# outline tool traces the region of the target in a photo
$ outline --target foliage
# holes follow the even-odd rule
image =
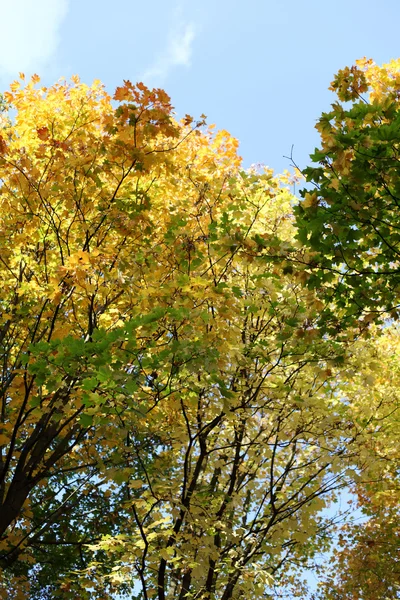
[[[162,308],[152,312],[150,296],[159,272],[163,231],[153,247],[149,241],[158,229],[156,207],[150,220],[148,191],[163,170],[173,169],[163,157],[193,131],[189,120],[181,127],[173,122],[168,97],[162,92],[132,87],[128,82],[114,94],[119,105],[116,109],[98,81],[89,88],[75,78],[71,85],[62,82],[49,89],[35,89],[36,77],[23,88],[17,81],[4,96],[9,109],[17,114],[13,123],[5,117],[1,134],[1,207],[0,236],[2,403],[0,525],[2,540],[2,564],[23,572],[36,561],[62,573],[71,566],[83,566],[82,545],[122,525],[117,503],[121,492],[107,483],[116,468],[125,461],[123,411],[141,414],[138,406],[146,391],[137,392],[135,403],[127,402],[135,385],[145,390],[148,380],[142,348],[149,350],[157,341],[156,322],[162,318]],[[29,551],[34,547],[38,556],[33,559]],[[170,270],[162,271],[168,281]]]
[[[210,318],[203,324],[191,320],[191,327],[196,326],[196,335],[216,352],[214,361],[182,367],[177,380],[180,386],[168,399],[168,421],[165,417],[166,406],[160,403],[146,416],[146,427],[163,435],[157,457],[139,479],[126,479],[132,492],[124,508],[136,525],[128,535],[104,539],[90,548],[118,554],[119,568],[109,574],[112,580],[140,577],[142,589],[137,598],[235,598],[241,596],[263,597],[268,589],[273,593],[273,577],[290,563],[301,564],[315,551],[316,541],[325,528],[319,514],[333,490],[346,480],[345,470],[353,460],[354,430],[347,422],[345,405],[336,399],[328,378],[342,352],[340,345],[320,339],[313,325],[318,313],[318,302],[289,276],[284,276],[273,264],[268,268],[271,256],[261,252],[259,261],[245,246],[230,258],[230,264],[215,265],[213,278],[224,272],[224,305],[218,309],[212,296],[208,295]],[[291,235],[291,224],[280,216],[289,213],[290,205],[283,191],[272,197],[268,187],[261,187],[259,177],[256,190],[245,190],[253,178],[242,175],[243,208],[235,219],[248,219],[251,229],[246,225],[249,242],[258,229],[263,232],[263,246],[280,239],[283,246]],[[141,464],[143,457],[132,438],[132,452]],[[91,579],[96,580],[96,570],[91,569]]]
[[[375,496],[368,493],[360,494],[359,500],[364,512],[370,517],[363,522],[349,524],[343,528],[339,536],[339,544],[334,554],[334,565],[330,564],[331,574],[327,573],[326,579],[322,580],[318,598],[325,600],[343,600],[350,598],[357,600],[374,600],[378,598],[384,600],[393,600],[400,597],[400,583],[398,565],[400,522],[398,495],[398,483],[395,488]]]
[[[311,270],[309,284],[315,287],[324,286],[327,295],[335,301],[335,308],[354,320],[365,310],[364,319],[374,320],[383,310],[393,310],[392,316],[397,318],[399,279],[400,228],[399,215],[400,182],[399,175],[399,119],[400,61],[393,61],[380,67],[370,60],[362,59],[355,66],[341,70],[336,76],[330,89],[336,92],[338,99],[332,106],[332,110],[322,115],[317,124],[321,137],[321,146],[312,154],[313,165],[304,170],[307,181],[316,185],[314,191],[303,190],[303,200],[296,209],[299,230],[298,239],[315,253],[309,263]]]
[[[3,571],[0,595],[24,599],[103,598],[126,592],[139,600],[275,598],[288,588],[292,597],[301,596],[297,573],[317,553],[329,547],[330,521],[323,512],[340,488],[355,483],[361,489],[368,479],[381,477],[382,456],[376,451],[378,438],[387,452],[395,438],[378,424],[394,422],[398,410],[393,396],[385,400],[375,383],[376,361],[373,344],[360,338],[360,322],[343,325],[352,297],[342,292],[351,278],[342,265],[330,262],[315,270],[315,251],[299,246],[293,215],[295,200],[288,191],[288,178],[276,178],[268,169],[243,171],[235,139],[187,116],[178,123],[166,92],[124,82],[111,99],[98,81],[88,88],[76,78],[44,89],[35,75],[29,83],[15,82],[4,95],[5,109],[0,138],[0,263],[1,415],[0,560]],[[326,285],[338,295],[312,290],[312,282]],[[367,399],[353,373],[358,371],[371,396]],[[380,253],[366,249],[363,260]],[[309,215],[304,201],[297,214]],[[315,238],[299,234],[305,244]]]
[[[321,146],[312,154],[313,165],[304,170],[307,181],[315,186],[314,190],[302,190],[303,201],[295,208],[298,229],[297,238],[306,249],[303,261],[308,288],[317,290],[326,303],[320,319],[320,326],[324,327],[324,320],[337,314],[340,330],[352,323],[369,338],[356,346],[359,357],[357,368],[347,373],[347,396],[358,419],[358,425],[375,431],[367,445],[360,449],[360,457],[367,453],[373,467],[363,482],[356,479],[353,488],[360,508],[368,518],[364,523],[346,525],[340,535],[340,545],[335,554],[335,576],[327,576],[318,597],[338,600],[350,597],[361,599],[399,597],[397,562],[399,521],[398,496],[398,333],[392,322],[398,318],[399,294],[399,191],[400,180],[398,176],[400,62],[396,60],[379,67],[370,60],[363,59],[356,62],[356,66],[339,71],[331,85],[338,98],[329,113],[323,113],[317,124],[321,137]],[[367,405],[364,397],[366,387],[371,405]],[[381,323],[381,329],[370,327],[371,322]],[[364,357],[367,350],[368,364],[376,367],[365,367]]]
[[[327,565],[318,598],[326,600],[343,600],[350,597],[356,600],[392,599],[400,597],[400,585],[398,565],[398,555],[400,548],[399,479],[398,475],[399,453],[398,443],[399,435],[399,401],[398,397],[400,340],[398,327],[392,327],[378,337],[360,341],[354,351],[354,356],[349,360],[348,383],[348,395],[358,419],[358,426],[375,432],[362,452],[368,454],[369,466],[362,479],[352,487],[357,499],[358,514],[363,513],[355,521],[345,524],[339,531],[339,544],[334,553],[334,565]],[[358,368],[351,369],[367,358],[370,367],[364,372]],[[369,411],[361,398],[367,391],[371,403]],[[370,460],[374,453],[376,460]]]

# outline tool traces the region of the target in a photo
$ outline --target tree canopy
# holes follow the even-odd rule
[[[368,393],[372,408],[362,407],[366,419],[372,417],[378,425],[373,450],[381,457],[379,471],[367,479],[364,484],[356,483],[353,488],[365,517],[363,523],[347,525],[340,534],[340,546],[335,555],[338,576],[326,578],[319,598],[338,600],[351,597],[361,600],[376,598],[398,598],[400,593],[397,559],[399,544],[399,502],[398,455],[397,451],[398,395],[397,369],[399,341],[395,322],[398,318],[399,300],[399,171],[398,167],[400,64],[399,59],[380,66],[364,58],[351,67],[339,71],[331,85],[338,98],[330,112],[323,113],[317,125],[321,138],[321,145],[312,156],[313,164],[304,171],[305,179],[315,187],[302,190],[303,201],[296,206],[297,238],[306,249],[307,286],[325,299],[326,305],[320,316],[320,324],[337,314],[339,328],[349,325],[356,326],[371,339],[379,372],[366,374],[376,382]],[[358,366],[358,379],[365,382],[366,371]],[[385,403],[388,409],[384,418],[379,416]],[[373,322],[381,324],[378,329],[368,326]]]
[[[166,92],[126,81],[111,98],[99,82],[87,87],[77,77],[45,89],[35,75],[29,82],[17,81],[3,97],[0,136],[0,281],[1,397],[0,456],[0,597],[25,599],[126,597],[163,600],[307,597],[301,574],[330,545],[336,522],[327,508],[345,486],[352,488],[371,517],[366,528],[348,525],[336,560],[344,566],[342,580],[323,579],[321,589],[328,599],[346,597],[350,575],[360,569],[365,535],[374,540],[389,511],[394,524],[386,537],[397,537],[396,439],[398,432],[398,332],[394,324],[383,328],[375,317],[396,303],[396,226],[386,225],[395,208],[395,140],[379,138],[394,110],[364,123],[359,114],[366,101],[355,103],[354,114],[342,118],[350,134],[322,131],[321,165],[305,171],[320,187],[299,202],[290,191],[290,175],[277,177],[268,169],[243,169],[235,138],[187,115],[178,121]],[[353,208],[354,221],[338,213],[347,210],[346,189],[362,204],[371,172],[357,164],[368,130],[370,159],[376,165],[374,198],[383,193],[388,213],[382,217],[372,200],[364,210]],[[334,81],[345,103],[350,90],[380,89],[379,70],[368,62]],[[386,173],[376,156],[385,139],[390,159]],[[382,90],[371,103],[397,103],[397,95]],[[385,590],[397,590],[397,580],[389,576]],[[389,84],[395,79],[393,66],[387,68]],[[363,589],[372,589],[368,578]]]
[[[399,162],[399,114],[400,61],[393,61],[380,67],[371,60],[361,59],[355,66],[339,71],[330,88],[336,92],[338,100],[332,104],[332,110],[322,115],[317,124],[321,137],[321,145],[311,156],[313,164],[303,171],[307,181],[315,184],[315,190],[303,190],[304,199],[295,210],[298,218],[298,239],[315,252],[310,284],[329,286],[336,305],[350,315],[357,315],[365,309],[373,320],[381,311],[393,310],[393,317],[397,316],[399,281],[399,199],[400,195]]]

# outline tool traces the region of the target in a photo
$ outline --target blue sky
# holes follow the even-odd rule
[[[314,125],[320,113],[328,108],[334,97],[327,89],[334,73],[340,68],[353,63],[356,58],[367,56],[381,62],[400,56],[398,29],[400,6],[399,0],[385,0],[379,3],[368,0],[336,0],[335,4],[314,0],[179,0],[138,2],[133,0],[13,0],[2,4],[2,50],[0,58],[0,87],[4,90],[20,71],[31,74],[37,71],[45,85],[76,73],[89,84],[94,78],[102,80],[110,92],[125,79],[142,80],[148,85],[162,87],[168,92],[179,116],[188,113],[196,117],[205,112],[209,122],[229,131],[239,140],[245,167],[260,161],[280,172],[290,164],[282,155],[288,155],[294,143],[294,156],[300,167],[304,167],[318,140]]]

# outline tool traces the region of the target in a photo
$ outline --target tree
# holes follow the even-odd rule
[[[323,286],[333,299],[338,310],[343,310],[349,318],[355,319],[364,311],[368,312],[364,319],[373,319],[383,311],[393,310],[392,316],[397,317],[399,278],[400,227],[399,216],[400,183],[399,174],[399,114],[400,64],[398,60],[379,67],[370,60],[362,59],[355,66],[339,71],[330,88],[336,92],[339,101],[334,103],[330,112],[323,113],[316,126],[321,135],[321,145],[312,156],[313,164],[304,171],[305,179],[316,186],[314,191],[303,190],[303,200],[296,209],[299,230],[298,239],[314,253],[308,262],[311,269],[309,281],[310,286]]]
[[[132,386],[146,384],[147,374],[141,363],[143,347],[148,350],[157,338],[155,324],[162,315],[148,306],[145,292],[141,303],[135,290],[151,286],[160,246],[149,244],[158,224],[148,218],[148,191],[163,170],[170,169],[165,156],[193,131],[188,117],[186,125],[173,124],[168,96],[160,91],[151,92],[143,86],[135,88],[128,82],[116,91],[117,110],[99,83],[87,88],[76,77],[71,85],[60,83],[47,90],[35,89],[36,77],[23,89],[17,81],[4,96],[9,109],[16,111],[14,122],[3,119],[1,134],[1,268],[1,391],[2,401],[0,519],[2,565],[24,574],[31,560],[64,568],[83,564],[81,558],[82,545],[118,525],[117,492],[110,497],[110,486],[104,491],[102,470],[114,470],[124,459],[123,429],[116,430]],[[94,428],[95,405],[104,406]],[[63,553],[54,554],[54,543],[63,545]],[[26,549],[36,547],[38,555],[34,560]],[[139,410],[131,402],[129,411]],[[72,566],[66,560],[72,552]],[[136,330],[142,333],[136,341]],[[168,279],[168,269],[162,273]]]
[[[373,471],[376,454],[364,451],[377,432],[372,426],[359,427],[359,412],[368,402],[349,404],[346,387],[347,361],[358,341],[359,326],[343,331],[337,326],[341,308],[333,311],[329,302],[303,284],[309,280],[305,250],[295,241],[294,202],[284,178],[275,178],[270,171],[243,171],[235,142],[226,132],[215,133],[188,117],[176,122],[166,92],[124,82],[111,99],[98,81],[88,88],[77,79],[38,89],[36,76],[24,87],[17,81],[4,96],[12,118],[3,120],[0,141],[0,329],[2,374],[0,528],[1,593],[19,598],[102,598],[128,590],[133,598],[228,600],[240,597],[276,598],[288,587],[292,598],[298,595],[296,572],[329,543],[329,520],[320,513],[340,488]]]
[[[362,599],[399,597],[399,582],[397,562],[399,525],[398,432],[398,331],[393,323],[398,317],[399,295],[399,181],[398,161],[399,139],[399,61],[393,61],[380,67],[370,60],[362,59],[355,66],[339,71],[331,85],[338,97],[330,112],[322,114],[317,126],[321,136],[321,146],[311,157],[314,164],[303,171],[307,181],[316,187],[302,191],[303,201],[295,208],[299,239],[305,248],[303,259],[309,289],[317,289],[330,307],[321,313],[320,325],[335,313],[338,317],[338,327],[343,330],[347,324],[356,324],[366,337],[360,344],[370,348],[366,354],[364,349],[356,370],[347,376],[348,398],[355,412],[359,411],[359,426],[375,428],[375,433],[360,453],[375,457],[373,469],[364,473],[364,480],[355,480],[353,490],[358,499],[358,506],[368,518],[363,523],[346,525],[340,533],[341,546],[335,553],[335,576],[325,578],[319,598],[338,599],[351,597]],[[372,402],[369,410],[362,399],[366,386]],[[375,368],[367,370],[361,365],[369,362],[375,354]],[[371,328],[373,322],[381,326]]]
[[[326,573],[326,578],[322,579],[320,592],[317,597],[323,600],[343,600],[350,598],[357,600],[373,600],[377,598],[384,600],[393,600],[400,597],[400,574],[398,566],[400,524],[399,505],[398,499],[399,491],[398,484],[393,490],[393,482],[390,489],[377,495],[366,491],[359,496],[359,501],[365,515],[365,521],[344,526],[339,534],[339,544],[334,553],[334,562],[330,564],[331,574]]]
[[[304,518],[317,531],[316,511],[324,502],[318,498],[341,482],[341,474],[328,470],[339,456],[346,458],[343,441],[353,435],[332,426],[331,393],[325,393],[326,361],[335,361],[343,348],[319,337],[312,327],[319,302],[282,274],[274,262],[293,237],[290,196],[268,172],[262,175],[241,173],[234,140],[225,133],[200,133],[188,116],[182,124],[173,120],[168,96],[127,82],[115,93],[116,109],[99,83],[87,88],[75,78],[71,85],[60,83],[47,90],[35,88],[36,77],[24,87],[15,82],[4,98],[16,114],[14,122],[4,122],[1,139],[2,425],[2,507],[1,511],[2,557],[7,590],[13,584],[21,595],[28,576],[42,591],[31,587],[26,594],[74,596],[74,581],[66,576],[67,569],[85,567],[98,547],[103,548],[104,569],[114,575],[104,582],[103,566],[77,582],[80,596],[89,595],[99,575],[99,595],[130,566],[142,581],[144,598],[155,588],[160,600],[176,587],[182,597],[192,589],[212,594],[218,580],[218,594],[227,599],[258,577],[274,571],[307,535]],[[111,550],[116,544],[126,549],[119,564]],[[326,448],[317,441],[326,433],[330,441]],[[281,524],[285,519],[292,524],[288,535]],[[240,506],[242,513],[233,519],[233,505]],[[308,352],[309,340],[316,338],[315,350]],[[126,568],[126,552],[136,559]],[[127,543],[114,542],[125,531]],[[314,408],[305,414],[309,395]],[[265,566],[267,540],[271,557]],[[201,563],[207,571],[196,572]]]
[[[219,281],[223,272],[224,307],[217,310],[212,296],[208,295],[209,315],[205,323],[196,326],[196,335],[218,351],[215,361],[182,368],[178,377],[179,385],[166,406],[160,403],[146,417],[147,428],[155,430],[163,441],[158,448],[158,455],[140,478],[130,479],[131,469],[126,471],[126,481],[132,492],[123,506],[132,525],[124,535],[105,539],[91,546],[91,550],[117,554],[117,567],[110,575],[111,581],[140,579],[138,598],[220,598],[225,600],[242,596],[273,597],[274,577],[279,575],[279,587],[283,585],[284,570],[302,564],[324,543],[319,539],[326,525],[319,513],[337,487],[343,486],[349,475],[344,472],[354,462],[353,449],[357,436],[346,416],[346,406],[337,401],[328,379],[342,352],[340,345],[320,339],[313,325],[318,313],[318,301],[273,265],[268,270],[269,251],[258,260],[254,253],[258,240],[265,251],[287,243],[292,237],[291,222],[281,216],[290,212],[289,200],[282,191],[274,198],[262,179],[242,175],[242,211],[230,201],[226,210],[241,223],[245,219],[246,244],[228,264],[215,264],[213,276]],[[132,437],[132,454],[140,464],[143,458]],[[90,570],[92,586],[96,578],[96,566]],[[263,233],[264,238],[257,239],[256,229]],[[229,218],[231,230],[235,231],[234,222]]]
[[[375,432],[360,449],[360,457],[367,452],[369,465],[362,475],[352,486],[357,506],[364,516],[338,529],[339,543],[333,554],[334,564],[326,568],[318,598],[326,600],[343,600],[350,597],[356,600],[392,599],[400,597],[400,573],[398,565],[398,555],[400,547],[399,480],[398,472],[399,456],[398,442],[399,434],[399,403],[398,399],[399,379],[399,328],[391,326],[379,336],[375,335],[369,340],[360,340],[354,349],[354,353],[348,364],[347,393],[357,419],[357,425],[365,431]],[[366,391],[371,403],[369,411],[362,400]],[[363,371],[357,367],[361,363],[370,365]],[[375,454],[375,460],[370,459]]]

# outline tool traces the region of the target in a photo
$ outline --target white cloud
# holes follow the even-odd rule
[[[67,12],[68,0],[3,0],[0,5],[1,24],[0,29],[1,46],[0,59],[0,77],[14,77],[20,72],[24,72],[28,75],[41,71],[54,55],[59,41],[59,28]]]
[[[166,46],[162,53],[160,53],[153,65],[143,73],[141,79],[147,84],[156,84],[161,85],[167,78],[173,68],[181,66],[190,67],[192,51],[192,44],[195,37],[195,29],[192,23],[181,23],[179,27],[175,27],[169,33]]]

